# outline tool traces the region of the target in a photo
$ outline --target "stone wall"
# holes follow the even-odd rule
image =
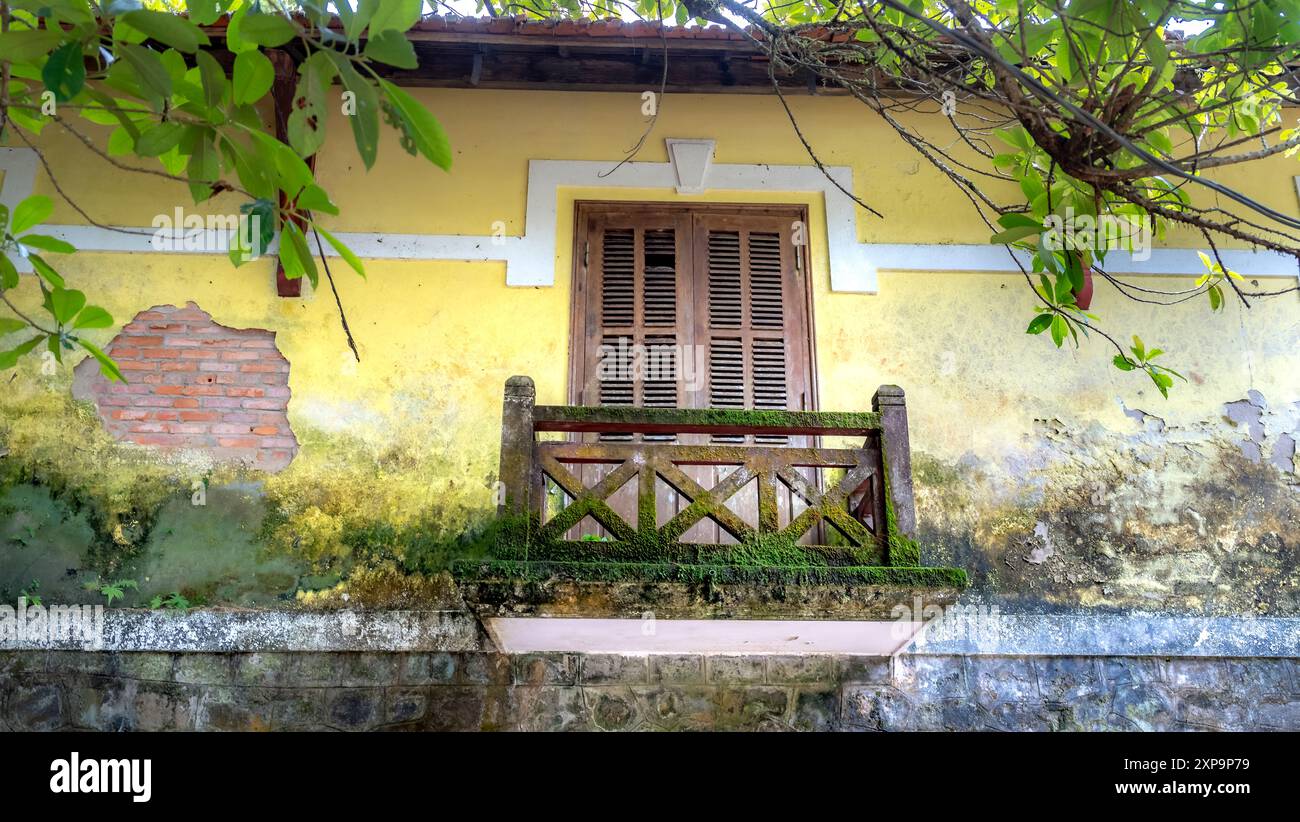
[[[343,652],[187,653],[62,651],[0,651],[0,727],[15,730],[93,729],[98,730],[747,730],[1300,730],[1300,659],[907,655],[898,658],[813,656],[722,656],[510,655],[487,652]]]

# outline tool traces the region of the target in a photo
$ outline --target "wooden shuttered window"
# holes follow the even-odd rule
[[[573,401],[581,405],[813,410],[812,359],[807,286],[793,239],[804,212],[798,208],[649,207],[618,204],[582,204],[579,211],[578,239],[580,252],[575,289]],[[785,443],[784,437],[765,437],[758,442]]]
[[[575,247],[577,252],[572,333],[571,402],[583,405],[655,407],[815,410],[809,294],[794,236],[806,217],[801,207],[674,207],[595,203],[579,205]],[[684,542],[731,543],[735,540],[711,520],[698,523],[682,536]],[[812,446],[809,438],[772,436],[716,437],[719,443]],[[636,490],[629,485],[607,498],[610,505],[630,522],[636,518]],[[727,503],[742,518],[757,521],[757,488],[748,488]],[[730,468],[723,466],[683,466],[684,472],[704,487],[713,487]],[[688,503],[667,486],[657,496],[660,524]],[[641,440],[693,444],[710,441],[705,435],[640,435]],[[576,469],[589,487],[607,475],[613,466],[588,464]],[[777,495],[783,521],[800,511],[800,504],[788,490]],[[568,538],[609,535],[592,521],[573,527]],[[633,434],[606,433],[597,435],[601,441],[634,442]]]

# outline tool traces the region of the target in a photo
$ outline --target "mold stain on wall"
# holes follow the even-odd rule
[[[996,599],[1005,610],[1052,611],[1078,608],[1288,616],[1300,615],[1300,484],[1294,466],[1294,442],[1300,423],[1300,402],[1271,403],[1256,391],[1223,404],[1221,416],[1188,426],[1173,426],[1144,409],[1123,409],[1134,425],[1127,431],[1109,430],[1098,424],[1068,424],[1058,419],[1039,420],[1018,451],[993,459],[969,456],[951,463],[920,454],[914,461],[922,545],[927,547],[926,562],[958,565],[970,570],[974,596]]]

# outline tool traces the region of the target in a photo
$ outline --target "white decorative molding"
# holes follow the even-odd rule
[[[569,260],[559,260],[557,244],[560,222],[558,206],[560,188],[628,188],[674,190],[692,177],[681,175],[686,166],[676,163],[617,162],[530,160],[529,166],[524,236],[515,237],[357,232],[337,232],[338,237],[364,259],[440,260],[506,263],[506,285],[525,287],[554,286],[556,270],[567,268]],[[879,270],[1007,273],[1017,270],[1004,247],[985,244],[917,244],[861,243],[857,240],[856,205],[845,192],[853,192],[853,170],[844,166],[827,166],[825,175],[814,166],[750,164],[708,164],[699,183],[710,190],[819,195],[824,201],[831,291],[876,294]],[[43,230],[87,251],[138,253],[159,251],[151,242],[152,229],[136,227],[129,233],[82,225],[50,225]],[[1196,249],[1153,249],[1148,260],[1136,261],[1127,253],[1113,252],[1106,255],[1105,270],[1117,274],[1193,276],[1202,269]],[[0,202],[12,208],[33,190],[37,166],[35,153],[28,148],[4,148],[0,150],[0,167],[5,173]],[[1277,252],[1224,249],[1221,254],[1228,266],[1246,277],[1297,277],[1295,260]],[[224,238],[207,231],[203,249],[168,253],[224,254]]]
[[[702,194],[707,188],[707,178],[712,162],[716,142],[711,139],[693,139],[667,138],[665,141],[676,179],[676,190],[678,194]]]
[[[867,253],[878,270],[907,271],[1003,273],[1017,270],[1005,246],[985,244],[865,244]],[[1132,253],[1120,251],[1107,252],[1101,266],[1107,273],[1149,276],[1197,276],[1205,270],[1196,249],[1160,248],[1149,251],[1149,259],[1134,261]],[[1220,255],[1228,268],[1248,277],[1264,278],[1297,276],[1297,263],[1295,259],[1279,252],[1230,249],[1220,249]],[[1016,256],[1027,269],[1031,263],[1029,253],[1017,251]]]

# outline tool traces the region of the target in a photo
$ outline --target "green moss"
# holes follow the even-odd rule
[[[962,569],[934,567],[862,566],[820,567],[776,567],[702,564],[595,562],[532,562],[491,560],[457,562],[452,572],[459,579],[540,581],[555,579],[582,581],[630,582],[735,583],[801,585],[846,584],[935,587],[966,587],[967,575]]]
[[[880,429],[880,416],[873,412],[800,412],[750,409],[680,409],[602,406],[537,406],[534,411],[535,423],[638,423],[682,427],[739,426],[778,429],[819,429],[827,432],[862,433]]]
[[[887,558],[888,564],[892,566],[919,566],[921,562],[920,545],[916,540],[903,533],[899,528],[893,498],[890,476],[887,438],[881,436],[882,473],[886,526]]]
[[[913,476],[917,484],[930,489],[945,488],[962,485],[962,477],[956,467],[922,453],[913,452],[912,457]]]
[[[210,472],[210,468],[160,460],[148,450],[116,442],[103,429],[93,405],[72,400],[66,374],[56,378],[44,378],[23,371],[8,381],[0,397],[0,453],[7,452],[0,462],[0,490],[27,487],[43,488],[73,514],[83,517],[93,533],[80,566],[107,575],[116,575],[125,561],[138,554],[148,538],[161,506],[170,498],[186,495],[193,480]]]

